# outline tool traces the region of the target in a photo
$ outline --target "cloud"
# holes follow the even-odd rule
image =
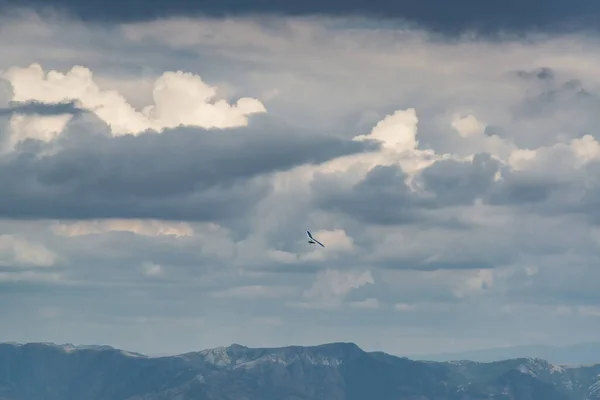
[[[22,238],[4,234],[6,235],[0,235],[0,262],[3,266],[42,267],[52,267],[59,257],[56,254],[41,244],[36,243],[32,243]]]
[[[281,3],[271,0],[255,4],[242,4],[229,0],[216,4],[204,1],[191,4],[173,3],[148,4],[135,0],[126,7],[113,0],[108,1],[100,11],[88,4],[72,0],[53,0],[42,3],[35,0],[19,1],[9,0],[3,3],[4,11],[11,8],[38,7],[42,4],[46,7],[57,8],[87,21],[108,22],[149,20],[162,17],[200,15],[220,18],[226,16],[244,16],[261,14],[273,17],[280,16],[306,16],[325,15],[329,17],[366,17],[383,19],[382,24],[389,21],[400,20],[406,21],[448,34],[455,34],[473,30],[489,33],[506,30],[521,32],[534,29],[545,31],[561,31],[574,27],[592,28],[600,13],[597,4],[588,0],[578,0],[567,6],[562,1],[553,0],[548,3],[540,0],[530,0],[525,3],[508,3],[500,5],[474,3],[468,0],[457,0],[450,4],[441,0],[428,0],[400,5],[379,0],[371,2],[345,1],[333,0],[325,3],[312,0],[300,3]]]
[[[53,231],[57,234],[71,237],[76,236],[99,234],[111,232],[129,232],[146,236],[159,236],[163,235],[180,237],[185,236],[191,236],[195,233],[193,229],[188,223],[170,223],[165,221],[149,220],[124,220],[112,219],[110,220],[80,221],[69,223],[58,223],[53,226]]]
[[[17,144],[29,138],[42,141],[50,141],[54,139],[61,133],[71,117],[70,115],[40,116],[35,115],[29,117],[19,114],[14,114],[10,120],[10,135],[6,137],[3,147],[5,151],[13,150]]]
[[[146,106],[142,111],[135,110],[122,95],[114,91],[101,90],[95,81],[91,70],[83,66],[75,66],[65,73],[54,70],[45,73],[41,65],[33,64],[27,67],[12,67],[3,73],[2,77],[11,83],[14,102],[37,102],[55,104],[73,102],[80,108],[91,111],[109,127],[112,134],[116,136],[132,134],[136,135],[149,131],[162,131],[182,126],[194,126],[206,129],[216,128],[223,129],[248,125],[248,116],[268,111],[259,100],[246,97],[238,99],[235,105],[230,105],[223,99],[212,102],[217,94],[217,88],[207,85],[199,76],[181,71],[166,71],[155,81],[152,93],[154,104]],[[54,135],[30,135],[26,136],[41,139],[52,139],[63,130],[69,119],[63,118],[59,120],[55,117],[54,121],[63,123],[52,131]],[[14,131],[19,133],[18,122],[12,122]],[[62,115],[69,115],[69,110],[63,110]]]
[[[163,273],[163,269],[160,265],[148,262],[146,262],[142,264],[142,268],[145,275],[152,277],[156,277],[162,275]]]
[[[375,309],[379,307],[379,302],[377,299],[373,298],[369,298],[361,301],[352,302],[351,301],[350,306],[361,309]]]
[[[58,284],[62,283],[62,276],[58,273],[42,273],[35,271],[18,271],[14,272],[0,272],[0,283],[7,284],[19,284],[26,283],[29,287],[32,283],[35,284],[40,284],[44,285],[53,284]]]
[[[291,306],[306,308],[335,308],[340,306],[345,298],[352,290],[357,289],[365,285],[375,283],[370,271],[350,271],[346,272],[329,269],[318,273],[312,286],[303,293],[303,297],[307,300],[297,303],[290,303]]]
[[[30,115],[51,116],[67,114],[75,115],[80,114],[84,111],[79,109],[74,102],[50,103],[51,104],[35,101],[11,101],[8,107],[0,110],[0,115],[4,116],[16,114],[23,115]],[[11,88],[9,98],[14,98],[11,81],[4,81]]]
[[[73,102],[68,102],[52,104],[41,103],[36,101],[16,102],[10,100],[7,107],[0,109],[0,117],[9,117],[2,135],[2,148],[3,152],[8,152],[13,150],[17,144],[29,138],[48,142],[56,138],[62,132],[66,125],[74,115],[80,115],[83,111],[76,106]],[[14,97],[11,86],[8,96],[9,99]],[[10,86],[10,83],[1,78],[0,80]]]
[[[2,16],[1,52],[0,131],[4,151],[0,155],[0,237],[4,238],[0,282],[2,299],[13,307],[0,309],[3,338],[80,342],[100,341],[145,352],[186,351],[234,342],[265,345],[352,340],[367,348],[397,352],[521,343],[529,338],[555,343],[590,339],[600,326],[594,312],[600,304],[595,278],[599,253],[598,174],[598,40],[591,34],[508,36],[495,38],[434,36],[429,31],[362,18],[167,18],[130,23],[92,24],[54,15]],[[35,326],[42,306],[61,312]],[[313,232],[326,248],[308,245],[305,230]],[[30,250],[42,246],[50,253]]]
[[[79,130],[77,125],[67,126],[65,136],[55,143],[31,145],[2,159],[4,195],[0,205],[0,213],[6,217],[29,218],[96,219],[109,218],[128,219],[143,218],[166,219],[215,220],[243,215],[257,201],[268,193],[271,184],[260,176],[306,163],[322,163],[333,157],[361,151],[369,147],[336,138],[307,133],[294,132],[291,128],[265,121],[243,131],[235,130],[222,134],[196,128],[179,128],[166,134],[150,133],[144,135],[111,137],[91,132],[87,134]]]
[[[373,139],[383,143],[385,148],[394,150],[395,153],[402,153],[408,151],[414,151],[418,144],[416,137],[416,128],[418,121],[415,109],[411,108],[406,110],[398,110],[377,123],[372,130],[369,135],[359,135],[354,138],[359,141]]]
[[[257,285],[250,286],[246,286],[234,287],[216,292],[211,295],[217,298],[237,298],[241,299],[278,298],[283,297],[290,293],[290,288],[282,287],[281,288],[269,286]]]
[[[485,290],[490,288],[493,284],[493,272],[489,270],[479,270],[474,276],[470,277],[459,287],[455,289],[455,293],[458,297],[462,297],[469,294],[474,292],[477,293]]]
[[[399,303],[394,305],[395,310],[402,312],[404,312],[409,311],[413,309],[413,306],[403,303]]]
[[[347,189],[335,190],[333,185],[325,180],[321,182],[315,181],[315,191],[320,196],[319,205],[328,210],[339,210],[353,217],[368,223],[392,224],[396,225],[403,222],[415,221],[416,216],[412,211],[412,194],[406,182],[406,177],[401,168],[389,166],[378,166],[369,172],[363,180]],[[377,203],[377,207],[372,206]],[[385,206],[386,201],[389,205]]]

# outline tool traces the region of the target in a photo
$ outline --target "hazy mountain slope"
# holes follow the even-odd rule
[[[415,361],[386,354],[364,352],[354,344],[335,343],[312,347],[295,346],[280,348],[258,349],[236,345],[167,357],[152,358],[107,347],[90,347],[60,346],[48,344],[0,344],[0,399],[5,400],[287,400],[541,400],[600,400],[599,367],[563,368],[538,359],[517,359],[491,363],[461,362],[444,363]]]
[[[556,364],[576,366],[600,363],[600,343],[585,343],[575,345],[560,347],[537,345],[518,346],[502,348],[495,348],[453,353],[430,354],[422,355],[412,355],[411,358],[421,360],[441,361],[468,360],[482,362],[489,362],[524,357],[544,359]]]

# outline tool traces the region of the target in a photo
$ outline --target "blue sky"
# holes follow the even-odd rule
[[[350,340],[364,348],[405,355],[533,343],[564,344],[593,340],[600,327],[600,296],[596,287],[600,249],[600,202],[599,85],[600,40],[585,24],[585,16],[597,15],[600,8],[580,1],[579,11],[568,12],[565,2],[541,9],[537,2],[521,2],[523,12],[502,11],[503,19],[462,1],[453,20],[444,18],[442,5],[408,12],[418,26],[399,20],[397,5],[385,21],[353,15],[347,2],[276,10],[228,10],[229,17],[179,16],[172,10],[137,8],[124,12],[109,2],[104,13],[92,18],[90,3],[63,3],[67,8],[32,8],[2,14],[0,25],[0,267],[0,340],[106,344],[147,353],[173,353],[236,343],[260,347]],[[327,247],[308,246],[305,232],[309,228]],[[482,35],[451,35],[474,26],[471,20],[483,27]],[[553,29],[578,19],[579,30]],[[370,11],[386,10],[386,4],[369,2]]]

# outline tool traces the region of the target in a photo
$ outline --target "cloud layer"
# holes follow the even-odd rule
[[[196,16],[221,17],[256,15],[279,16],[316,16],[353,17],[357,16],[384,19],[384,23],[392,24],[398,20],[420,25],[448,34],[453,34],[475,29],[481,32],[492,33],[500,29],[523,33],[533,29],[544,30],[563,30],[578,27],[596,28],[595,22],[600,15],[600,6],[593,0],[576,0],[566,3],[561,0],[531,0],[523,1],[509,0],[499,3],[486,3],[470,0],[455,0],[450,2],[442,0],[423,0],[418,2],[374,0],[369,1],[355,0],[329,0],[325,2],[312,0],[300,2],[280,2],[273,0],[268,0],[257,3],[242,3],[230,0],[223,0],[218,3],[201,0],[190,3],[179,0],[173,0],[167,3],[156,3],[148,4],[140,0],[132,0],[126,5],[114,0],[107,0],[101,9],[81,0],[4,0],[0,5],[4,8],[33,6],[58,9],[88,21],[116,22],[148,20],[169,16]]]
[[[106,25],[27,13],[2,19],[0,74],[0,217],[0,298],[17,306],[1,309],[0,316],[11,323],[0,328],[0,336],[17,341],[100,342],[144,352],[174,352],[238,342],[253,345],[354,341],[366,348],[405,354],[532,342],[561,343],[592,339],[599,326],[600,297],[594,285],[600,249],[598,107],[600,82],[595,71],[600,44],[595,36],[576,34],[488,40],[482,37],[447,40],[420,30],[385,26],[374,20],[307,18],[166,19]],[[327,247],[310,246],[304,231],[309,230]]]

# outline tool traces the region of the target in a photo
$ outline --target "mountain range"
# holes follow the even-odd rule
[[[538,358],[519,358],[486,363],[471,361],[440,362],[432,361],[418,361],[381,352],[368,352],[351,343],[334,343],[308,347],[294,346],[275,348],[251,348],[236,344],[229,346],[171,356],[151,357],[106,346],[78,346],[47,343],[0,343],[0,400],[484,400],[600,400],[600,365],[572,367],[559,366]]]
[[[414,355],[408,357],[421,360],[440,361],[467,360],[483,362],[489,362],[521,357],[536,358],[541,358],[555,364],[568,365],[574,366],[579,365],[587,365],[600,362],[600,343],[594,342],[589,343],[583,343],[565,346],[527,345],[486,349],[449,353],[436,354]]]

